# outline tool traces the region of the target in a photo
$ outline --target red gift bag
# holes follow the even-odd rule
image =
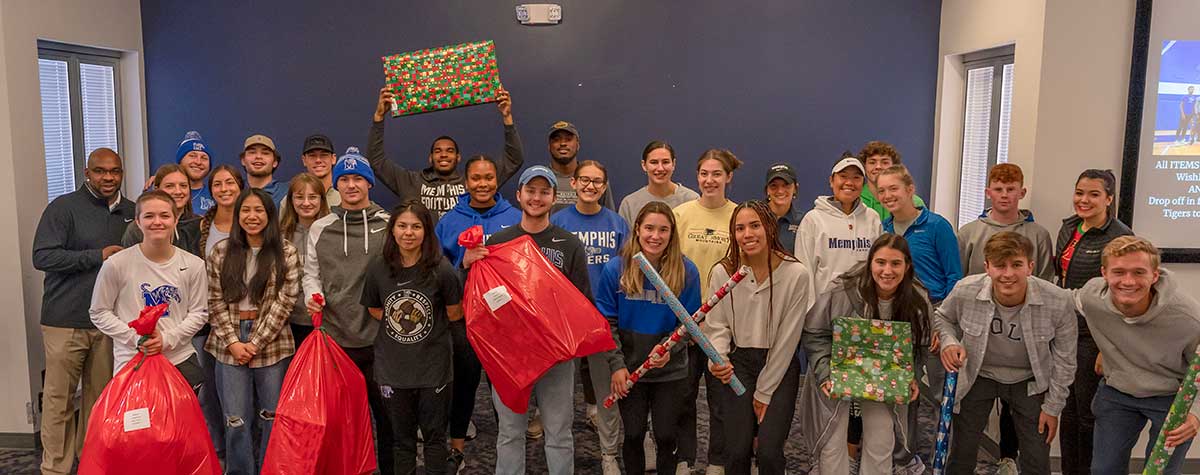
[[[607,321],[594,306],[543,254],[530,236],[523,236],[509,242],[488,246],[488,255],[472,265],[465,287],[463,302],[468,338],[500,399],[510,410],[525,414],[533,384],[551,367],[561,362],[616,348]],[[460,234],[459,243],[468,249],[482,243],[482,227],[475,226]]]
[[[126,475],[201,475],[220,475],[221,468],[209,435],[199,403],[190,385],[170,361],[160,353],[150,356],[138,352],[110,381],[93,407],[80,460],[79,475],[117,474]],[[128,324],[144,337],[152,333],[158,319],[167,309],[166,303],[151,307],[145,307],[138,319]]]
[[[262,470],[262,474],[301,475],[355,475],[372,473],[377,467],[373,443],[373,433],[364,377],[346,353],[323,331],[313,331],[296,352],[285,376]],[[313,315],[313,323],[319,329],[322,317],[320,313]],[[313,297],[321,301],[319,293]]]

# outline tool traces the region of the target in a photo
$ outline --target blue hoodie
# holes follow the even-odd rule
[[[904,233],[903,237],[907,240],[914,264],[914,270],[919,280],[929,291],[929,299],[936,303],[944,299],[962,277],[962,268],[956,232],[946,219],[930,211],[924,207],[918,207],[920,214]],[[894,216],[890,216],[882,222],[883,231],[890,233],[895,233]]]
[[[477,225],[483,225],[484,241],[494,233],[502,229],[519,224],[521,217],[521,211],[514,207],[499,194],[495,195],[496,204],[486,212],[481,214],[471,207],[469,193],[463,193],[459,198],[455,207],[441,217],[435,227],[435,233],[440,243],[443,253],[456,268],[460,266],[465,250],[457,242],[459,234],[471,227]]]

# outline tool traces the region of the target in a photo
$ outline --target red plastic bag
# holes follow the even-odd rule
[[[139,352],[110,381],[93,407],[80,460],[79,475],[115,474],[130,475],[200,474],[220,475],[221,468],[206,427],[202,411],[190,385],[170,361],[160,353],[148,357]],[[151,307],[146,307],[137,320],[128,324],[144,337],[153,332],[157,321],[168,307],[166,303]]]
[[[589,300],[544,256],[530,236],[523,236],[509,242],[488,246],[488,255],[473,264],[465,286],[463,302],[468,338],[502,402],[514,412],[525,414],[533,384],[551,367],[561,362],[616,348],[608,323]],[[482,227],[474,226],[460,234],[459,243],[468,248],[478,246],[482,240]]]
[[[355,475],[372,473],[377,466],[373,443],[372,428],[364,377],[349,357],[330,337],[320,330],[322,316],[319,312],[313,316],[313,323],[318,329],[307,338],[296,352],[284,379],[275,419],[262,470],[262,474],[313,475]],[[319,293],[313,297],[323,304]]]

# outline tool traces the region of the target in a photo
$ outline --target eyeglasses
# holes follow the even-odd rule
[[[606,180],[602,178],[578,177],[574,180],[576,180],[584,187],[592,185],[598,188],[603,186],[606,184]]]

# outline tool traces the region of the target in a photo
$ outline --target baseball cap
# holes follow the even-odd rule
[[[797,178],[794,168],[785,163],[775,163],[768,168],[765,182],[769,184],[773,180],[777,178],[783,179],[785,183],[789,185],[797,183]]]
[[[853,157],[846,157],[838,161],[834,166],[831,174],[835,174],[851,166],[858,168],[860,172],[865,174],[865,168],[857,158]]]
[[[534,178],[541,177],[546,179],[553,188],[557,189],[557,180],[553,172],[545,166],[538,165],[527,168],[520,176],[519,179],[518,186],[524,186],[531,180]]]
[[[327,136],[320,134],[315,134],[309,136],[305,139],[302,154],[306,154],[315,150],[322,150],[331,153],[335,153],[333,147],[333,143]]]
[[[565,121],[558,121],[551,125],[551,127],[548,136],[552,136],[556,132],[560,130],[567,131],[574,135],[578,138],[579,134],[576,127],[572,123]]]
[[[245,139],[243,150],[247,149],[254,145],[263,145],[274,151],[278,152],[272,139],[262,134],[256,134]]]

